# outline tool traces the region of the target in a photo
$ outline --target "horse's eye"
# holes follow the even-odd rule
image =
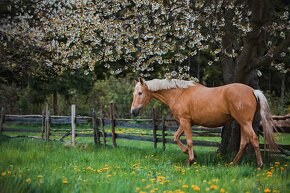
[[[141,94],[142,96],[142,92],[138,92],[139,97]]]

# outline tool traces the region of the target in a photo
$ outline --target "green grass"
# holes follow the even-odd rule
[[[84,192],[88,193],[98,192],[102,193],[109,192],[121,193],[136,192],[194,192],[198,190],[201,192],[249,192],[254,193],[267,191],[284,193],[290,191],[289,158],[281,157],[271,157],[263,156],[265,165],[260,171],[256,167],[255,158],[251,157],[245,157],[239,165],[233,166],[227,164],[234,157],[220,157],[216,152],[216,148],[194,147],[198,155],[197,163],[190,167],[184,165],[187,156],[181,152],[176,145],[167,145],[165,151],[161,151],[161,144],[157,149],[153,149],[153,144],[148,142],[127,141],[121,140],[117,140],[118,148],[113,148],[109,145],[96,146],[91,142],[78,143],[75,147],[71,147],[68,143],[52,142],[45,142],[40,140],[24,139],[10,139],[4,135],[0,135],[0,170],[1,174],[0,179],[0,192]]]

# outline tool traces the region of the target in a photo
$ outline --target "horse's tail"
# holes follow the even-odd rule
[[[269,106],[266,98],[264,94],[259,90],[254,90],[254,95],[256,96],[258,104],[257,109],[257,113],[260,112],[261,126],[262,124],[264,139],[264,148],[267,149],[265,148],[272,150],[277,150],[277,144],[276,146],[274,135],[273,128],[275,128],[273,124],[272,114],[271,114]]]

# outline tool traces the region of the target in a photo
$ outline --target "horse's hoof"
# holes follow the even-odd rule
[[[232,163],[231,161],[228,165],[227,163],[228,166],[232,166],[236,165],[236,163],[232,161]]]
[[[263,163],[259,163],[261,164],[258,164],[258,169],[261,169],[263,167]]]
[[[189,158],[186,162],[186,165],[189,166],[191,166],[194,162],[195,164],[195,160],[189,160]]]

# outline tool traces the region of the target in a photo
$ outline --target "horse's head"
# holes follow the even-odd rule
[[[133,93],[133,101],[131,107],[131,114],[134,116],[138,116],[139,113],[143,106],[144,106],[149,103],[152,97],[151,92],[149,91],[144,79],[140,77],[138,81],[135,80],[135,89]]]

